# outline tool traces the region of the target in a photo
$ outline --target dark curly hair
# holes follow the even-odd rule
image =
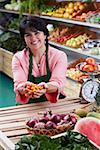
[[[31,16],[27,16],[29,17],[24,18],[21,22],[19,26],[19,29],[21,37],[24,43],[25,46],[26,44],[25,43],[24,36],[27,30],[33,31],[34,32],[38,30],[39,31],[41,31],[45,34],[43,35],[46,35],[46,48],[48,48],[48,40],[49,32],[46,26],[46,22],[45,24],[44,20],[40,19],[42,18]]]

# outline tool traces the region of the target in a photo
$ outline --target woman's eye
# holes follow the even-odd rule
[[[26,34],[23,36],[27,37],[31,35],[30,34]]]
[[[39,35],[40,33],[38,30],[36,33],[35,31],[35,35]]]

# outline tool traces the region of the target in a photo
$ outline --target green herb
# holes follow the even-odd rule
[[[16,144],[15,149],[16,150],[96,150],[98,149],[94,147],[89,141],[86,137],[79,133],[71,131],[67,131],[66,134],[66,135],[53,139],[52,139],[49,137],[45,135],[34,135],[31,137],[25,137],[25,136]]]

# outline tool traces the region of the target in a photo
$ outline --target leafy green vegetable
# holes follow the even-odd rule
[[[97,105],[100,106],[100,85],[99,83],[98,91],[95,98],[96,98]]]
[[[21,19],[22,21],[23,17],[18,17],[20,18],[15,18],[12,20],[11,21],[8,25],[8,28],[12,28],[18,30],[19,30],[19,24]]]
[[[23,49],[24,46],[22,45],[22,41],[19,35],[20,34],[17,34],[9,32],[4,32],[4,33],[0,35],[0,46],[3,48],[15,53],[17,51]]]
[[[71,131],[67,131],[66,134],[66,135],[53,139],[50,139],[52,138],[45,136],[47,135],[33,135],[32,137],[28,137],[24,136],[17,144],[16,142],[15,150],[96,150],[98,149],[94,147],[89,141],[86,137],[79,133]]]

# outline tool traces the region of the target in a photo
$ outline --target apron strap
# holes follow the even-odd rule
[[[48,47],[46,50],[46,69],[48,75],[50,72],[50,70],[48,60]]]
[[[29,65],[28,78],[29,82],[30,81],[32,73],[32,65],[33,67],[32,63],[33,65],[32,58],[32,54],[29,49]]]

